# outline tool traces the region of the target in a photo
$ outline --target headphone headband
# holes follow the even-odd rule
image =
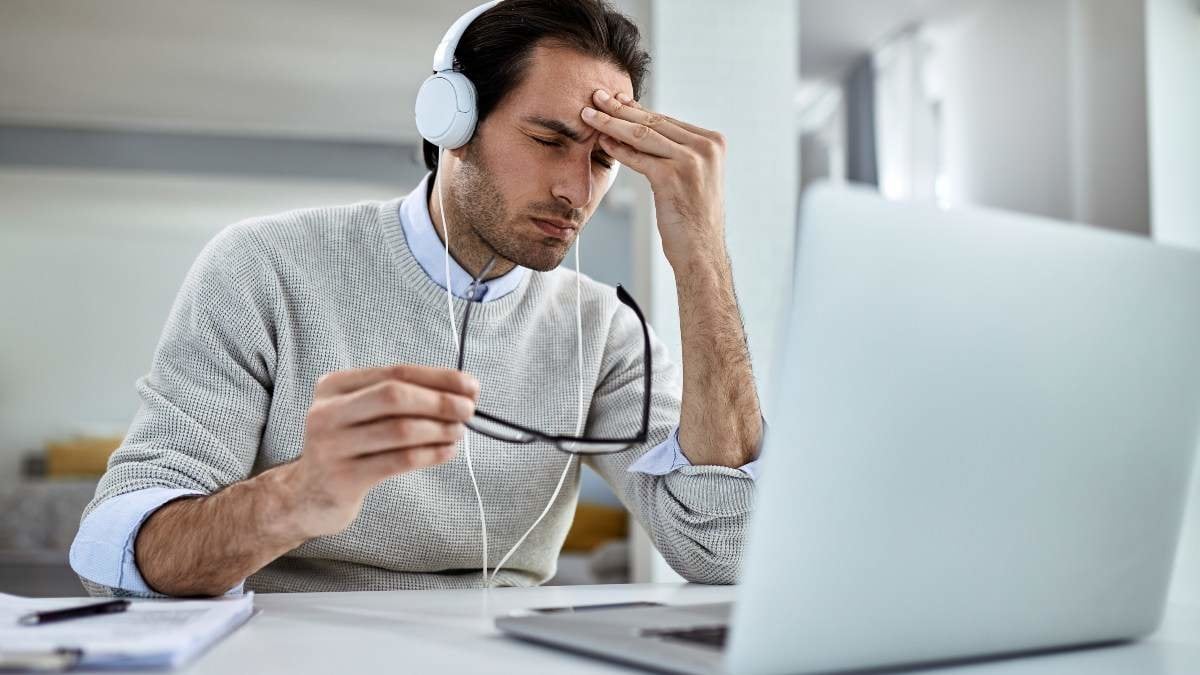
[[[500,2],[502,0],[492,0],[470,10],[455,21],[449,28],[436,49],[432,66],[434,73],[452,70],[455,51],[460,40],[467,27],[480,15]]]
[[[465,75],[452,69],[455,52],[464,32],[476,18],[503,0],[491,0],[466,12],[451,25],[438,45],[433,60],[433,75],[427,78],[418,91],[415,107],[415,120],[418,131],[425,140],[440,148],[450,150],[460,147],[470,141],[477,123],[476,96],[475,87]],[[607,190],[614,183],[620,164],[615,163],[608,176]]]

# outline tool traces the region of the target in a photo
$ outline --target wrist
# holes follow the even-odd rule
[[[252,481],[258,493],[255,506],[258,530],[273,544],[291,549],[318,535],[307,531],[305,525],[313,520],[304,513],[304,501],[297,486],[301,483],[299,473],[303,469],[298,462],[290,462],[262,473]]]
[[[695,253],[684,258],[677,259],[671,264],[681,302],[688,296],[698,300],[715,292],[722,296],[726,295],[733,282],[731,266],[726,252],[723,248],[718,251],[706,251],[702,253]]]
[[[687,246],[677,247],[666,256],[676,276],[689,275],[717,272],[722,272],[729,267],[728,251],[723,238],[707,238],[703,240],[689,242]]]

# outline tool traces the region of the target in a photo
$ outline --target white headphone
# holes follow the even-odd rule
[[[454,56],[457,45],[466,29],[477,17],[502,0],[492,0],[467,12],[452,24],[437,47],[433,60],[433,74],[424,81],[419,90],[416,101],[415,113],[417,128],[422,137],[435,145],[448,150],[464,146],[470,139],[477,123],[476,92],[474,85],[465,75],[453,69]]]
[[[437,47],[432,63],[433,73],[422,84],[416,97],[415,118],[418,131],[423,138],[442,149],[450,150],[462,147],[471,139],[478,121],[475,86],[465,75],[454,69],[454,57],[457,46],[467,28],[477,17],[501,2],[501,0],[491,0],[465,13],[450,26]],[[608,174],[606,191],[615,181],[620,165],[615,160]]]

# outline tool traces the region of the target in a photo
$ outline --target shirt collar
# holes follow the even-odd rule
[[[433,180],[430,172],[421,181],[414,190],[403,199],[399,207],[399,219],[411,253],[428,277],[442,288],[446,289],[445,277],[444,246],[434,227],[428,207],[429,183]],[[480,284],[480,291],[483,295],[482,303],[498,300],[517,288],[529,272],[528,268],[515,266],[510,272]],[[464,298],[473,278],[454,258],[449,256],[450,288],[454,296]]]

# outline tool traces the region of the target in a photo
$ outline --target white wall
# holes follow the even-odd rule
[[[230,178],[222,179],[141,174],[133,172],[50,171],[4,168],[0,169],[0,317],[0,458],[0,484],[16,478],[22,452],[39,449],[45,441],[81,431],[106,430],[122,433],[138,407],[133,381],[146,372],[174,296],[197,252],[221,227],[246,217],[306,206],[388,197],[395,191],[389,186]]]
[[[1149,212],[1144,67],[1141,0],[987,0],[953,21],[933,25],[930,33],[938,48],[936,69],[943,81],[944,167],[950,204],[977,204],[1144,233],[1149,233]]]
[[[1072,219],[1108,228],[1150,234],[1145,35],[1145,0],[1068,0],[1068,43],[1071,102],[1068,112],[1071,128]]]
[[[653,76],[650,93],[651,104],[666,113],[725,134],[728,144],[726,167],[726,236],[761,396],[770,391],[778,324],[788,302],[795,230],[798,177],[798,129],[793,110],[797,83],[798,25],[796,3],[789,0],[773,0],[737,5],[719,0],[656,0],[653,5]],[[675,354],[679,354],[678,310],[674,277],[656,238],[645,243],[656,253],[651,265],[654,325]]]
[[[943,79],[944,169],[948,178],[946,195],[950,204],[978,204],[1067,218],[1071,210],[1069,173],[1065,170],[1070,160],[1067,142],[1067,52],[1064,46],[1067,24],[1066,3],[1062,0],[991,0],[958,21],[932,33],[937,37],[938,69]]]
[[[449,24],[478,0],[342,0],[338,2],[295,2],[291,0],[176,0],[166,3],[149,0],[107,0],[99,4],[66,0],[3,0],[0,11],[0,120],[47,125],[217,132],[238,135],[259,133],[309,137],[412,142],[418,138],[411,114],[417,88],[429,72],[433,51]]]
[[[1157,240],[1200,248],[1200,3],[1196,0],[1147,0],[1147,63],[1150,97],[1150,117],[1153,232]]]
[[[654,0],[651,6],[650,46],[653,58],[649,103],[663,112],[724,134],[728,141],[726,168],[726,222],[727,240],[761,399],[767,406],[780,320],[789,301],[798,185],[798,127],[794,113],[794,100],[798,79],[798,8],[794,0],[763,0],[752,3],[731,3],[720,0]],[[642,218],[640,244],[649,255],[650,320],[678,360],[681,353],[676,292],[673,274],[663,255],[649,212]],[[663,580],[674,576],[659,558],[650,565],[644,539],[635,541],[633,566],[636,581]],[[645,569],[657,570],[645,576]]]
[[[1164,243],[1200,248],[1200,3],[1195,0],[1147,0],[1146,31],[1149,94],[1151,195],[1153,236]],[[1200,606],[1200,461],[1196,463],[1171,594],[1172,600]]]

